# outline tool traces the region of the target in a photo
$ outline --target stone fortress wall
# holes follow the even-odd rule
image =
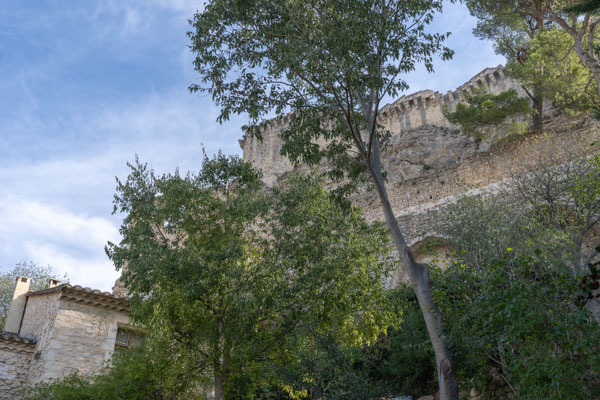
[[[479,88],[483,88],[492,93],[496,94],[511,88],[524,95],[523,88],[514,80],[505,75],[504,69],[502,65],[491,68],[486,68],[457,89],[443,94],[439,92],[430,90],[424,90],[401,97],[392,103],[385,106],[381,109],[380,123],[395,136],[403,132],[430,125],[450,129],[456,129],[443,115],[442,111],[445,106],[452,112],[463,99],[465,93],[472,93]],[[282,144],[279,134],[287,125],[290,117],[287,115],[280,118],[275,118],[265,122],[260,131],[263,137],[262,142],[255,138],[246,136],[239,141],[242,148],[244,160],[251,162],[254,166],[262,169],[266,185],[272,185],[283,174],[293,169],[292,165],[280,152]]]
[[[585,118],[565,118],[550,111],[544,122],[545,128],[544,133],[517,137],[498,145],[492,146],[465,135],[445,118],[442,111],[445,106],[451,111],[464,99],[464,95],[482,87],[494,94],[513,88],[522,96],[526,95],[518,82],[506,76],[502,66],[485,69],[457,89],[443,94],[429,89],[405,96],[382,108],[382,123],[392,134],[391,143],[383,154],[383,163],[388,175],[387,186],[391,203],[401,227],[417,256],[422,261],[426,261],[427,255],[419,253],[419,248],[436,235],[430,228],[433,211],[463,195],[469,195],[496,190],[514,171],[517,166],[529,165],[536,160],[549,157],[558,164],[565,162],[574,154],[585,156],[598,150],[589,144],[600,139],[600,124]],[[281,140],[278,135],[290,120],[286,117],[270,120],[261,128],[263,142],[251,137],[246,137],[239,141],[243,149],[243,158],[262,170],[267,185],[272,185],[294,168],[288,159],[280,154]],[[353,201],[362,206],[367,220],[383,220],[378,200],[374,193],[364,189],[353,195]],[[398,275],[393,281],[404,279]]]

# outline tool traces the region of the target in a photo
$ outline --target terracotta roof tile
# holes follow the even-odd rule
[[[20,342],[25,344],[29,344],[34,345],[37,341],[37,340],[24,337],[15,333],[9,332],[3,331],[5,332],[0,332],[0,339],[11,341]]]

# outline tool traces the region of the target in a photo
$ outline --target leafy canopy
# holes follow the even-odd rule
[[[422,62],[429,71],[433,70],[432,58],[439,53],[447,60],[453,53],[441,44],[449,34],[434,34],[427,32],[426,27],[432,20],[435,12],[441,10],[442,0],[388,0],[375,2],[328,0],[305,1],[235,0],[211,0],[203,12],[195,14],[192,24],[194,29],[190,34],[192,51],[196,54],[195,67],[202,77],[202,83],[190,86],[191,91],[208,92],[221,109],[219,120],[227,119],[231,114],[248,113],[251,122],[247,134],[261,136],[256,124],[272,113],[279,115],[291,111],[291,124],[282,132],[283,152],[293,161],[317,164],[325,157],[331,161],[330,177],[339,178],[349,171],[354,177],[363,167],[352,158],[359,152],[362,162],[369,161],[373,150],[373,139],[383,139],[386,133],[376,124],[381,102],[386,96],[395,96],[408,87],[401,76]],[[361,135],[366,129],[370,135]]]
[[[118,183],[115,207],[126,214],[121,230],[123,238],[120,244],[109,244],[107,252],[118,268],[123,268],[122,278],[132,297],[134,316],[148,327],[150,344],[160,344],[205,387],[210,378],[226,383],[232,373],[243,370],[250,361],[260,361],[273,354],[290,338],[309,332],[330,332],[342,341],[354,343],[374,340],[393,320],[394,314],[386,309],[383,285],[390,268],[381,261],[386,252],[387,235],[380,224],[367,225],[358,209],[341,205],[331,199],[317,181],[308,177],[291,177],[283,187],[272,191],[265,190],[257,172],[241,159],[220,154],[212,158],[205,157],[202,169],[198,174],[157,176],[142,163],[133,164],[127,181]]]
[[[484,91],[486,90],[482,88],[476,90],[474,94],[468,93],[464,94],[466,103],[459,103],[454,112],[444,111],[444,114],[451,123],[459,124],[465,133],[480,138],[489,138],[490,127],[503,129],[513,133],[521,133],[528,127],[523,125],[520,121],[515,121],[515,118],[530,113],[529,99],[519,97],[517,92],[513,89],[507,90],[497,95]]]
[[[526,88],[531,90],[535,88],[538,94],[558,108],[574,110],[590,109],[599,102],[596,85],[590,72],[581,62],[573,50],[573,39],[561,29],[555,28],[549,28],[530,40],[524,45],[527,50],[527,57],[520,61],[511,60],[507,65],[507,69],[510,76],[516,78]]]
[[[477,271],[467,264],[453,264],[445,271],[436,274],[435,294],[441,309],[453,317],[448,323],[448,333],[456,353],[461,377],[469,379],[485,398],[497,398],[499,389],[509,389],[515,397],[526,399],[579,399],[596,398],[600,393],[597,382],[600,375],[600,327],[586,309],[573,307],[579,281],[573,277],[569,265],[562,268],[550,267],[537,256],[544,256],[541,251],[525,256],[515,256],[505,250],[505,258],[492,261]]]

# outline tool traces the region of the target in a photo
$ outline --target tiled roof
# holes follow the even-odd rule
[[[109,297],[116,297],[112,293],[108,292],[103,292],[97,289],[93,289],[88,287],[83,287],[79,285],[71,285],[68,283],[64,283],[54,287],[35,291],[31,291],[26,295],[31,296],[40,295],[52,293],[60,291],[66,289],[72,289],[77,291],[81,291],[87,293],[106,296]]]
[[[34,339],[30,339],[19,335],[15,333],[3,331],[4,332],[0,332],[0,339],[7,340],[7,341],[20,342],[26,344],[34,344],[38,341]]]
[[[102,308],[106,308],[121,312],[129,312],[129,300],[128,298],[116,296],[109,292],[105,292],[87,287],[83,287],[78,285],[71,285],[68,283],[64,283],[51,288],[29,292],[28,296],[35,296],[61,292],[60,298],[66,300]]]

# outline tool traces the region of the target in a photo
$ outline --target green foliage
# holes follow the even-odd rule
[[[48,399],[61,400],[92,400],[103,399],[126,400],[199,399],[203,398],[193,391],[188,391],[184,381],[174,382],[171,377],[176,374],[173,369],[178,367],[166,357],[162,357],[167,353],[161,352],[157,353],[149,349],[131,349],[116,352],[111,363],[98,373],[91,376],[71,375],[62,380],[38,384],[26,391],[23,398],[27,400],[44,400]]]
[[[12,270],[5,272],[0,272],[0,331],[1,331],[11,303],[17,276],[23,276],[32,278],[32,282],[30,286],[30,290],[37,290],[46,289],[49,278],[56,278],[56,275],[51,266],[41,266],[37,265],[32,262],[22,262],[15,265]],[[66,274],[60,279],[64,282],[68,282],[68,278]]]
[[[600,12],[600,0],[586,0],[565,8],[565,12],[580,14]]]
[[[590,22],[597,7],[596,0],[579,2],[563,1],[542,2],[535,0],[465,0],[469,9],[478,20],[474,33],[482,39],[494,41],[496,51],[507,57],[509,74],[521,81],[534,103],[534,128],[541,129],[543,106],[545,101],[549,101],[558,107],[577,110],[588,109],[600,116],[599,103],[600,77],[598,60],[599,56],[595,24]],[[584,17],[578,19],[571,13],[584,13]]]
[[[588,263],[589,274],[583,276],[580,281],[581,285],[581,293],[578,294],[576,303],[580,306],[584,306],[596,299],[600,298],[600,292],[597,290],[600,289],[600,261]],[[597,252],[600,252],[600,245],[596,249]]]
[[[581,273],[588,260],[582,252],[582,241],[597,228],[597,215],[600,204],[600,161],[596,157],[590,160],[574,160],[559,166],[542,162],[536,165],[534,169],[525,169],[516,174],[501,193],[484,197],[466,197],[440,211],[437,221],[436,230],[445,237],[456,251],[453,255],[457,263],[470,265],[474,268],[482,268],[490,262],[503,256],[507,247],[513,249],[513,254],[522,255],[532,254],[535,249],[542,250],[542,258],[549,265],[570,265],[574,273]]]
[[[286,361],[282,360],[273,366],[278,384],[291,399],[340,399],[365,400],[380,397],[384,394],[383,388],[378,385],[380,382],[373,381],[368,375],[369,370],[365,364],[368,360],[361,347],[344,345],[330,335],[304,336],[294,344],[294,351]]]
[[[343,345],[327,336],[314,338],[287,364],[278,366],[277,371],[283,382],[296,393],[306,393],[306,399],[369,399],[411,394],[416,397],[436,392],[434,354],[414,292],[410,287],[402,287],[389,293],[391,299],[398,308],[396,312],[403,317],[401,323],[391,328],[376,341],[367,346],[360,347]]]
[[[364,220],[359,209],[334,201],[315,180],[309,177],[291,176],[282,188],[265,191],[259,176],[249,165],[238,158],[219,155],[211,159],[205,157],[202,169],[198,174],[157,176],[143,164],[135,163],[126,182],[118,182],[115,208],[126,214],[121,230],[123,238],[120,244],[109,244],[107,252],[117,267],[124,268],[122,278],[132,297],[133,315],[149,329],[148,342],[165,347],[180,365],[186,365],[189,379],[197,379],[207,387],[206,382],[220,380],[225,388],[232,373],[244,370],[245,366],[277,353],[289,338],[308,332],[329,332],[344,343],[372,342],[393,320],[395,315],[385,307],[386,297],[381,283],[389,272],[389,267],[381,261],[386,253],[387,235],[381,224],[368,225]]]
[[[585,309],[572,307],[578,280],[572,276],[568,267],[562,269],[550,268],[536,256],[513,257],[509,252],[506,258],[489,263],[485,268],[476,270],[467,265],[453,265],[436,276],[436,297],[443,311],[453,316],[447,327],[455,348],[463,350],[455,352],[463,379],[474,379],[474,383],[487,398],[495,398],[497,389],[508,386],[519,399],[586,399],[599,397],[600,389],[597,384],[600,374],[600,327]]]
[[[531,112],[528,99],[519,97],[516,91],[513,89],[508,90],[496,95],[487,92],[483,89],[478,89],[474,94],[466,93],[465,98],[466,104],[462,103],[458,104],[454,112],[445,111],[444,114],[450,122],[460,125],[463,131],[467,134],[472,135],[480,139],[486,139],[493,142],[499,139],[499,136],[507,136],[513,134],[523,134],[526,130],[528,125],[515,119]],[[491,132],[490,127],[496,131],[504,131],[499,134]]]
[[[330,334],[311,334],[299,336],[286,343],[285,352],[265,362],[255,363],[234,375],[229,394],[232,399],[370,399],[412,394],[417,397],[435,392],[435,365],[432,348],[416,298],[411,288],[406,286],[389,292],[390,300],[396,307],[396,313],[402,316],[402,321],[369,345],[351,345],[341,342]]]
[[[323,0],[313,2],[297,1],[275,2],[264,0],[212,0],[192,20],[191,47],[196,56],[195,67],[202,77],[202,84],[192,85],[190,90],[208,92],[221,109],[219,120],[228,119],[231,114],[248,113],[251,123],[247,133],[260,137],[258,125],[264,117],[291,111],[291,124],[282,132],[283,152],[293,161],[317,165],[325,157],[332,164],[328,172],[331,178],[340,179],[346,175],[356,178],[365,168],[373,146],[370,142],[375,138],[383,143],[388,134],[376,121],[381,100],[387,96],[396,96],[408,87],[401,75],[414,70],[417,63],[424,63],[428,71],[433,71],[433,57],[439,53],[445,59],[450,58],[453,52],[441,45],[449,34],[429,34],[425,29],[443,3],[438,0],[392,1],[378,2]],[[365,129],[372,133],[367,142],[359,133]],[[361,158],[349,151],[357,145],[362,153]],[[317,146],[317,140],[326,145]]]
[[[538,20],[531,18],[527,19],[522,17],[519,13],[514,12],[514,1],[482,0],[464,0],[471,14],[477,18],[477,24],[473,31],[474,35],[483,40],[490,40],[494,42],[494,47],[497,53],[503,55],[510,61],[523,59],[526,55],[526,45],[530,39],[540,32],[544,27]]]
[[[396,327],[389,330],[387,335],[372,346],[365,349],[368,359],[369,376],[374,380],[378,380],[385,389],[386,396],[399,395],[411,395],[416,398],[434,393],[439,389],[436,387],[435,360],[433,349],[426,330],[425,323],[413,290],[408,286],[402,286],[391,293],[396,303],[402,310],[402,323]]]
[[[508,50],[509,60],[521,63],[527,62],[530,42],[540,37],[547,30],[560,29],[573,40],[573,51],[591,75],[591,82],[590,94],[595,89],[597,93],[593,93],[596,100],[589,103],[589,108],[598,113],[598,99],[600,88],[600,62],[597,41],[597,1],[569,1],[509,0],[498,1],[490,0],[466,0],[473,15],[479,18],[477,32],[483,32],[482,37],[494,40],[500,49]],[[541,112],[543,98],[537,93],[539,88],[535,86],[532,97],[538,106],[538,116]],[[583,13],[579,18],[578,13]]]
[[[439,230],[456,251],[449,256],[453,262],[445,271],[434,273],[436,299],[443,313],[454,316],[447,324],[461,380],[471,382],[489,399],[499,395],[498,390],[509,390],[526,399],[596,398],[600,393],[597,383],[600,372],[600,328],[585,308],[577,307],[587,297],[596,293],[595,275],[581,276],[585,256],[582,252],[582,240],[597,223],[597,211],[600,204],[600,161],[596,157],[590,160],[572,161],[562,166],[542,165],[514,177],[509,191],[486,197],[466,198],[449,207],[439,217]]]
[[[573,50],[574,40],[561,29],[554,28],[543,31],[525,45],[527,52],[526,59],[510,61],[507,65],[509,74],[520,81],[525,87],[531,90],[536,89],[537,93],[556,107],[574,110],[590,109],[599,102],[597,88],[589,69],[583,65]]]

